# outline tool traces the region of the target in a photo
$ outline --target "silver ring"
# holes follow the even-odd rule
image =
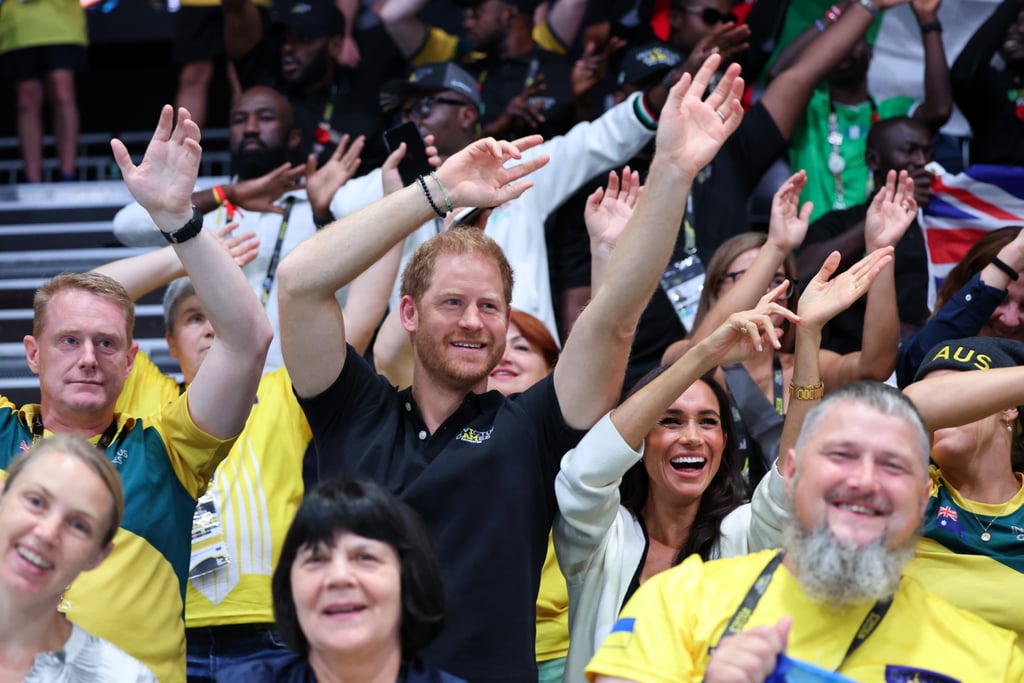
[[[726,115],[722,112],[716,108],[715,112],[723,122],[726,120]]]

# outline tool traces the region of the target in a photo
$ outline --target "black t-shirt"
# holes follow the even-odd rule
[[[566,57],[535,45],[530,51],[520,56],[503,59],[488,58],[463,65],[481,84],[481,94],[485,107],[482,120],[485,125],[499,118],[510,100],[522,93],[529,80],[543,74],[545,89],[537,97],[543,104],[542,112],[546,120],[538,130],[528,129],[512,132],[504,136],[513,139],[519,135],[539,132],[546,138],[565,133],[576,123],[571,84],[572,62]]]
[[[929,314],[927,306],[928,265],[926,248],[922,232],[915,219],[895,247],[894,258],[896,294],[900,321],[905,332],[914,331],[923,325]],[[863,322],[866,309],[866,295],[859,299],[848,309],[839,314],[824,327],[822,337],[822,347],[842,354],[860,351],[862,344]],[[803,244],[812,244],[827,241],[842,234],[852,227],[865,220],[868,204],[863,204],[846,209],[831,211],[810,225]],[[838,272],[842,272],[855,263],[852,259],[841,264]]]
[[[433,434],[429,434],[409,389],[397,391],[349,346],[346,363],[336,382],[319,396],[300,401],[312,428],[322,478],[368,477],[384,485],[421,514],[443,568],[448,596],[448,621],[439,639],[423,653],[426,661],[470,681],[535,681],[535,605],[555,507],[554,480],[562,457],[583,435],[567,426],[561,414],[551,375],[524,393],[508,398],[497,392],[467,395],[460,407]]]
[[[295,125],[302,135],[301,142],[291,162],[302,163],[313,150],[318,128],[323,121],[330,121],[330,139],[317,158],[318,166],[323,164],[334,151],[341,136],[346,133],[353,139],[360,135],[366,136],[366,145],[361,155],[363,162],[355,175],[362,175],[381,165],[386,155],[381,135],[387,124],[379,105],[379,77],[369,78],[365,69],[352,70],[335,67],[335,82],[310,93],[300,93],[297,88],[290,88],[280,75],[280,47],[272,34],[267,36],[250,51],[234,62],[243,90],[258,85],[270,87],[284,94],[292,105],[295,117]]]
[[[992,68],[991,61],[1002,44],[1007,29],[1024,7],[1022,0],[1004,0],[995,10],[969,41],[957,58],[950,72],[955,100],[970,124],[973,136],[970,146],[971,164],[1024,165],[1024,71]]]
[[[786,142],[767,110],[760,102],[754,104],[746,113],[740,127],[726,142],[710,164],[698,174],[692,189],[692,221],[695,231],[697,252],[705,268],[717,247],[732,236],[751,230],[748,200],[763,175],[786,148]],[[672,260],[682,259],[682,254],[675,253]]]

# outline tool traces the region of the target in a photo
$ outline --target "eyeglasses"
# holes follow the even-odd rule
[[[433,110],[435,104],[442,104],[452,106],[469,106],[468,102],[460,100],[438,96],[429,96],[421,99],[408,108],[403,109],[399,112],[403,120],[407,120],[412,118],[423,119],[429,117]]]
[[[766,291],[771,291],[786,282],[790,284],[783,294],[781,299],[790,299],[794,293],[795,287],[795,282],[788,279],[784,273],[777,273],[773,278]],[[725,273],[719,276],[719,283],[731,282],[733,285],[747,270],[742,270],[738,271]]]
[[[731,13],[723,13],[714,8],[707,7],[702,8],[677,5],[676,9],[684,13],[699,16],[702,22],[708,26],[714,26],[719,23],[736,22],[738,17]]]

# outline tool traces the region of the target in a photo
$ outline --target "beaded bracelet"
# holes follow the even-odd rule
[[[919,25],[919,28],[922,35],[924,35],[930,32],[942,32],[942,25],[940,21],[936,20],[936,21]]]
[[[446,216],[446,213],[442,212],[435,203],[430,193],[426,182],[424,176],[418,175],[417,179],[427,199],[429,204],[438,216],[442,218]]]
[[[445,206],[447,210],[446,213],[449,213],[453,211],[453,206],[447,193],[444,187],[438,178],[435,172],[431,170],[430,176],[437,184],[442,194],[444,200]]]

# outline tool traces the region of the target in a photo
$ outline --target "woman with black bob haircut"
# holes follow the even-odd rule
[[[279,662],[255,662],[231,668],[217,681],[269,681],[291,683],[354,681],[370,683],[461,683],[458,679],[424,662],[417,653],[431,643],[440,632],[445,620],[445,593],[441,569],[419,517],[412,509],[378,484],[364,480],[327,482],[306,495],[285,538],[272,582],[276,626],[285,643],[296,653],[295,658]]]

